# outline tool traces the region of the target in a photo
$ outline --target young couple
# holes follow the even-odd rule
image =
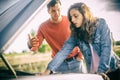
[[[86,4],[79,2],[81,3],[75,3],[72,5],[70,7],[68,11],[68,19],[69,21],[67,21],[67,18],[63,16],[61,16],[60,11],[60,6],[61,4],[59,0],[53,0],[47,5],[48,9],[48,12],[51,16],[51,18],[42,24],[41,25],[35,38],[33,38],[30,40],[31,50],[37,50],[41,43],[42,43],[43,39],[47,39],[46,40],[51,47],[54,52],[53,53],[53,58],[49,64],[46,70],[43,74],[50,74],[50,73],[55,71],[64,73],[64,72],[68,73],[68,72],[91,73],[99,74],[106,80],[119,80],[120,74],[120,70],[118,65],[120,60],[118,56],[116,55],[112,49],[112,42],[110,32],[110,30],[106,22],[103,18],[100,18],[94,17]],[[82,61],[81,51],[84,58],[84,59],[86,63],[86,67],[84,65]],[[70,26],[71,34],[69,31],[69,25]],[[71,63],[71,65],[67,64],[70,63]],[[70,54],[73,53],[75,54]],[[79,50],[78,48],[79,46]]]

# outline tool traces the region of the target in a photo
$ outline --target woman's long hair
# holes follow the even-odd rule
[[[79,39],[89,43],[90,42],[92,42],[93,41],[94,31],[96,28],[96,24],[97,20],[96,22],[97,18],[93,17],[93,16],[88,7],[83,3],[76,3],[70,7],[68,11],[68,18],[71,23],[70,27],[71,29],[71,33],[74,37],[79,38]],[[83,21],[81,27],[77,28],[75,26],[72,22],[71,20],[70,11],[71,9],[75,9],[79,11],[81,13],[83,17]]]

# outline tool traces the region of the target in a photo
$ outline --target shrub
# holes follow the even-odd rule
[[[120,58],[120,51],[116,51],[116,53]]]
[[[120,41],[116,41],[115,43],[116,45],[120,45]]]
[[[51,51],[51,49],[49,45],[47,44],[42,44],[38,50],[39,52],[43,53]]]

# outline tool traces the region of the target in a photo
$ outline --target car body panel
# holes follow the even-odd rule
[[[43,76],[29,76],[31,77],[25,76],[19,78],[18,76],[17,80],[103,80],[103,79],[100,75],[92,74],[86,74],[74,73],[71,73],[67,74],[58,74]]]
[[[3,6],[1,5],[1,9],[2,9],[0,16],[0,54],[4,52],[4,50],[6,50],[9,46],[21,32],[25,27],[26,26],[22,27],[22,26],[25,22],[37,9],[38,8],[46,1],[44,0],[13,0],[13,4],[10,0],[0,0],[0,4],[1,4],[6,4],[8,6],[4,7],[6,6],[4,5]],[[11,2],[11,5],[9,5],[5,3],[8,3],[8,1]]]

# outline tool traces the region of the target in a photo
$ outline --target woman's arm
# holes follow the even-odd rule
[[[76,43],[75,39],[71,36],[65,43],[62,48],[56,55],[53,59],[48,65],[47,69],[52,71],[56,71],[54,70],[57,69],[67,57],[71,52],[76,45]]]
[[[109,69],[110,67],[111,53],[111,44],[112,46],[111,42],[110,31],[107,24],[106,23],[104,19],[101,19],[100,23],[98,27],[100,30],[100,36],[101,34],[100,43],[100,54],[101,52],[100,57],[100,61],[98,69],[98,73],[104,73],[102,72],[106,73]]]

